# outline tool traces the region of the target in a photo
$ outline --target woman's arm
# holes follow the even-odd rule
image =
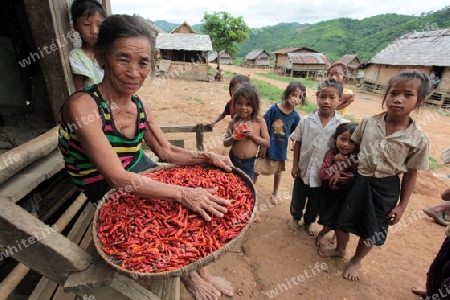
[[[145,176],[125,170],[118,156],[111,146],[102,129],[102,120],[98,116],[98,107],[89,95],[82,93],[78,93],[71,96],[64,107],[62,113],[64,119],[76,135],[85,154],[103,176],[110,186],[117,189],[121,189],[136,195],[151,198],[158,198],[171,199],[179,202],[198,213],[206,220],[210,220],[209,213],[221,217],[226,210],[224,206],[231,204],[227,200],[214,196],[208,190],[187,188],[179,186],[166,184],[152,180]],[[151,143],[158,151],[156,153],[163,156],[161,151],[169,149],[168,157],[176,156],[175,161],[182,163],[184,158],[186,162],[211,162],[217,155],[198,153],[194,159],[194,152],[173,149],[157,127],[156,134]],[[146,141],[148,138],[149,132],[146,132]]]

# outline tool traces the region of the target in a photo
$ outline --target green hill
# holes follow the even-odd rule
[[[282,23],[272,26],[250,29],[249,39],[239,45],[239,57],[243,57],[252,50],[263,49],[269,52],[291,46],[305,46],[325,54],[330,60],[334,61],[346,54],[357,54],[363,63],[367,61],[391,42],[403,34],[414,31],[427,31],[450,28],[450,5],[438,11],[422,13],[421,16],[413,16],[399,15],[394,13],[375,16],[361,20],[342,18],[325,21],[314,24]],[[161,21],[154,21],[165,30],[170,31],[180,25]],[[200,33],[201,24],[190,25]]]

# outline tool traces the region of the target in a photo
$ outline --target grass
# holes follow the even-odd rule
[[[431,170],[436,169],[443,167],[443,164],[439,163],[438,160],[431,156],[429,156],[429,167]]]
[[[192,100],[199,103],[204,104],[204,101],[202,99],[193,97],[188,97],[187,99],[188,101]]]
[[[300,82],[306,86],[307,87],[313,90],[317,90],[318,82],[310,80],[311,79],[305,78],[297,78],[281,76],[274,73],[256,73],[256,75],[267,78],[276,80],[282,82],[289,83],[295,81]]]

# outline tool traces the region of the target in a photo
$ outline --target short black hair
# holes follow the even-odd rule
[[[338,93],[339,97],[342,97],[343,95],[343,84],[339,82],[334,79],[326,79],[319,84],[318,87],[316,94],[320,93],[321,90],[327,87],[335,87],[337,90],[338,88]]]

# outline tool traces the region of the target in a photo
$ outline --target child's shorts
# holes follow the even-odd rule
[[[272,160],[261,157],[256,158],[255,169],[255,173],[259,175],[263,175],[266,176],[275,174],[276,175],[281,175],[282,172],[285,171],[285,161],[281,160]]]

